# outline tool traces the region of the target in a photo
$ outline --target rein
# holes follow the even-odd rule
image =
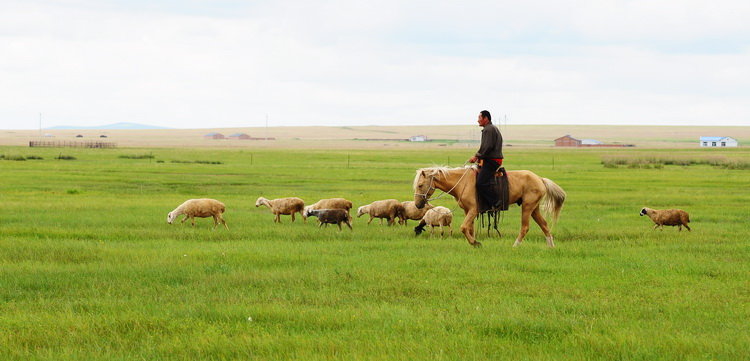
[[[425,194],[415,193],[416,195],[424,197],[426,202],[427,202],[439,199],[446,194],[448,194],[454,190],[462,180],[465,176],[473,168],[466,168],[465,172],[462,175],[459,179],[450,190],[446,191],[434,198],[427,199],[428,194],[436,189],[433,185],[435,178],[434,174],[431,178],[430,185]]]

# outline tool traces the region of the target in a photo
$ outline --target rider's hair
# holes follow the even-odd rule
[[[482,116],[486,118],[491,122],[491,116],[490,112],[486,110],[482,110],[480,113]]]

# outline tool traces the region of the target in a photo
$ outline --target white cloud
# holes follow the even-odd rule
[[[88,2],[3,2],[0,14],[0,128],[34,128],[38,112],[44,113],[47,125],[70,124],[92,125],[121,121],[129,121],[176,127],[261,126],[268,112],[272,125],[391,124],[450,124],[473,121],[475,112],[485,108],[510,115],[512,123],[729,124],[750,126],[750,50],[746,45],[748,11],[723,2],[721,7],[709,2],[496,2],[441,3],[369,2],[276,2],[220,16],[171,11],[164,5],[157,10],[133,7],[96,6]],[[718,52],[698,41],[726,38]],[[678,52],[669,44],[679,44]]]

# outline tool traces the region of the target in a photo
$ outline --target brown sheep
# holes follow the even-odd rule
[[[270,200],[263,197],[259,197],[256,202],[255,206],[258,207],[264,205],[271,209],[272,212],[275,216],[274,223],[281,223],[280,219],[280,215],[290,215],[293,223],[295,220],[295,213],[299,213],[303,215],[304,202],[302,199],[295,197],[282,198]]]
[[[352,231],[351,221],[351,217],[346,210],[342,209],[309,209],[305,211],[305,217],[313,216],[317,216],[319,223],[320,228],[323,224],[337,224],[340,230],[342,230],[341,223],[345,223]]]
[[[656,210],[648,208],[643,208],[640,213],[640,217],[646,215],[655,223],[654,229],[660,226],[663,231],[663,225],[672,226],[678,226],[678,230],[681,231],[683,225],[688,231],[692,231],[688,225],[689,221],[690,222],[688,213],[682,210],[678,209]]]
[[[353,205],[351,201],[343,198],[332,198],[328,199],[322,199],[315,203],[311,205],[304,207],[303,214],[303,218],[307,218],[306,214],[308,210],[325,209],[343,209],[349,212]]]
[[[421,209],[417,208],[414,201],[406,201],[401,203],[404,209],[401,218],[399,222],[401,224],[407,225],[408,220],[416,220],[418,221],[422,219],[427,211],[435,206],[428,203]]]
[[[427,211],[417,227],[415,227],[415,231],[416,235],[421,234],[427,224],[431,226],[431,236],[434,231],[435,226],[440,226],[441,238],[444,234],[443,226],[448,226],[450,232],[450,236],[452,236],[452,230],[451,225],[453,216],[451,210],[446,207],[438,206]]]
[[[217,200],[204,198],[205,199],[191,199],[186,201],[172,211],[168,213],[167,223],[171,224],[181,215],[185,215],[181,222],[184,223],[189,218],[193,227],[195,224],[194,217],[206,218],[207,217],[213,217],[214,223],[214,230],[219,223],[224,225],[227,230],[228,228],[226,222],[221,215],[225,212],[225,205],[221,202]]]
[[[403,222],[403,213],[404,207],[398,200],[394,199],[385,200],[375,201],[368,205],[362,206],[358,208],[357,217],[360,217],[364,214],[369,214],[370,218],[367,224],[369,225],[374,218],[380,218],[380,224],[382,225],[383,219],[388,219],[388,226],[395,224],[396,218],[400,218],[399,223]]]

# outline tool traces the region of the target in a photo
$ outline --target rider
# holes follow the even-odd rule
[[[482,166],[476,179],[477,193],[484,203],[484,207],[491,209],[497,207],[500,198],[495,186],[494,177],[496,172],[502,164],[503,160],[502,148],[503,138],[498,128],[492,124],[490,112],[486,110],[482,110],[478,116],[478,124],[483,128],[482,133],[480,147],[477,153],[467,161],[473,163],[482,160]]]

